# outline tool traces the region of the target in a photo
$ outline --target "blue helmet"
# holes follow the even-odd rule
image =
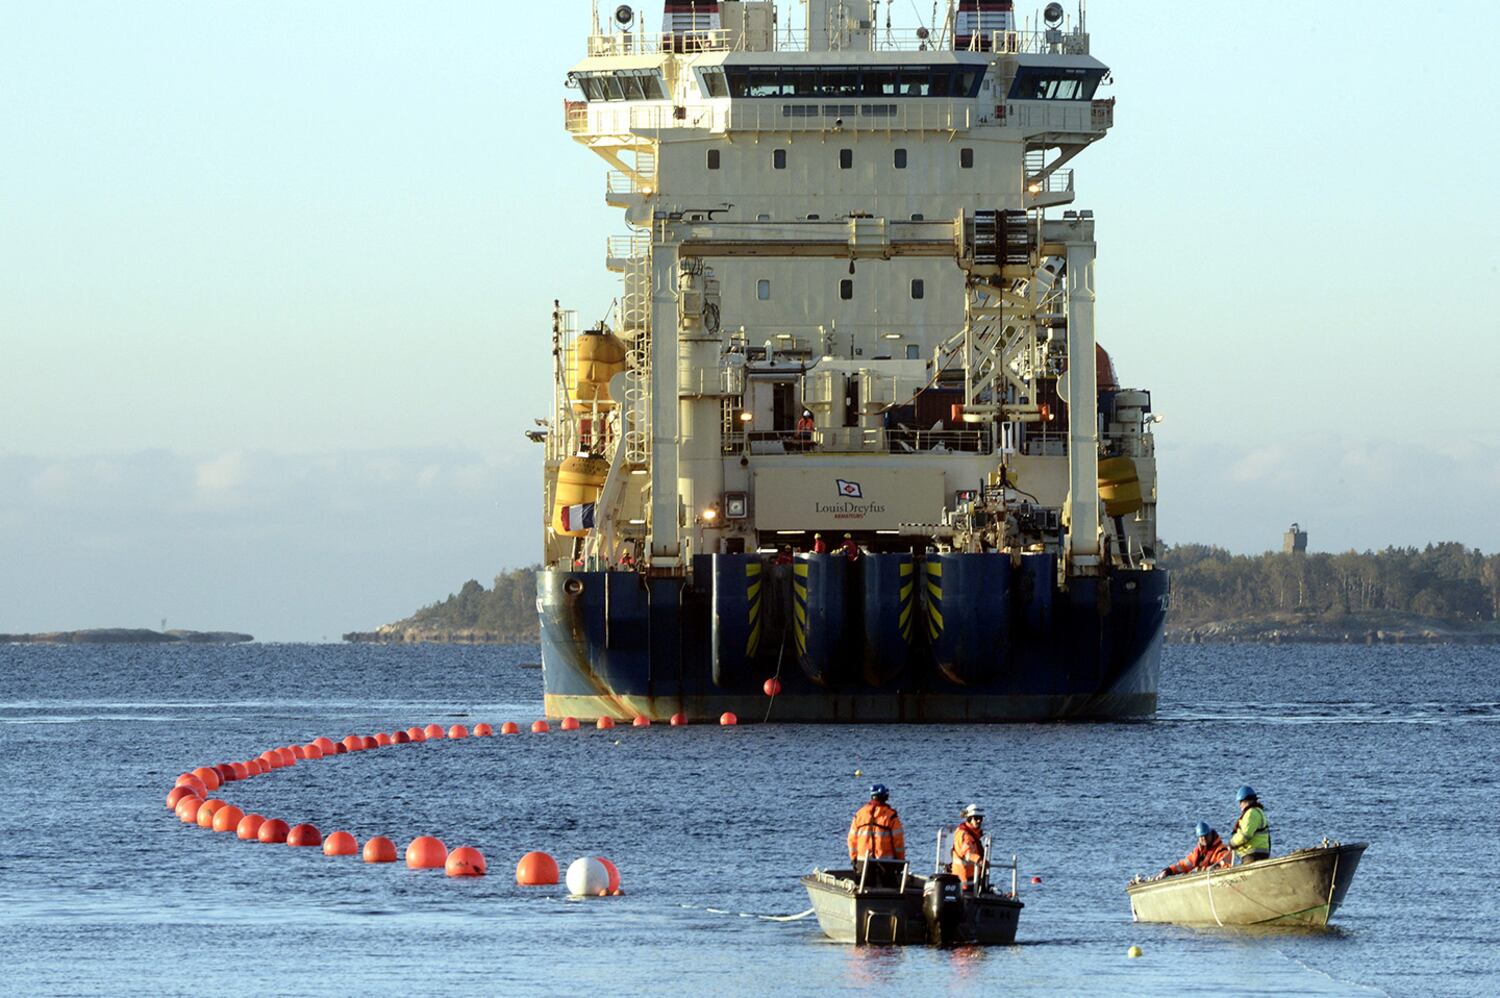
[[[889,794],[888,788],[883,784],[876,783],[870,786],[870,797],[876,799],[885,799]]]
[[[1248,785],[1244,785],[1239,788],[1237,798],[1237,802],[1241,802],[1252,799],[1257,799],[1258,796],[1253,788]]]
[[[1214,833],[1214,830],[1207,822],[1199,821],[1195,828],[1195,834],[1199,837],[1205,837]]]

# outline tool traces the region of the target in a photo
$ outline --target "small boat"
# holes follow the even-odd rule
[[[1013,856],[1011,893],[998,892],[989,885],[988,840],[976,890],[965,890],[957,876],[941,870],[926,877],[912,873],[908,862],[865,860],[852,869],[817,870],[801,878],[823,933],[837,942],[858,944],[1013,945],[1023,904],[1016,896],[1016,865]]]
[[[1268,925],[1324,928],[1342,903],[1367,843],[1342,844],[1325,839],[1319,846],[1248,864],[1152,880],[1136,879],[1127,888],[1135,921],[1162,922],[1190,926],[1239,926]]]

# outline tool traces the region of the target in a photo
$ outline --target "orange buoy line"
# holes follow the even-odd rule
[[[178,776],[167,794],[166,805],[182,823],[221,833],[233,833],[239,840],[304,848],[321,846],[325,856],[360,856],[368,864],[393,863],[399,858],[395,842],[384,836],[373,836],[361,847],[353,835],[340,829],[325,837],[316,826],[303,822],[290,827],[286,821],[247,812],[210,793],[231,783],[295,765],[359,751],[438,740],[494,736],[496,728],[482,721],[471,729],[459,723],[445,729],[436,723],[372,736],[351,733],[337,742],[322,735],[305,743],[269,748],[250,760],[197,767]],[[431,836],[417,836],[403,850],[408,867],[415,869],[443,869],[448,878],[485,877],[488,867],[482,852],[474,846],[459,846],[450,852],[441,840]],[[516,868],[516,883],[524,886],[557,885],[561,879],[558,863],[550,854],[538,851],[523,855]],[[604,857],[588,857],[574,863],[607,873],[607,884],[588,879],[589,895],[622,895],[618,868]],[[580,730],[580,722],[572,716],[563,718],[558,726],[565,731]],[[542,733],[552,730],[548,721],[540,718],[531,724],[531,732]],[[522,728],[514,721],[502,723],[499,734],[518,734]],[[614,729],[615,720],[607,716],[597,719],[597,730]],[[636,727],[650,727],[650,719],[637,714],[631,723]],[[687,724],[686,716],[678,712],[670,721],[675,727]],[[724,714],[720,724],[736,724],[733,714]]]

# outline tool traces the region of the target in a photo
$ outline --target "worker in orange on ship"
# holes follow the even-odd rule
[[[816,554],[824,554],[828,553],[828,546],[821,533],[815,533],[812,551]]]
[[[852,562],[856,560],[860,557],[860,548],[849,533],[844,533],[840,553],[845,557]]]
[[[977,889],[979,885],[980,867],[984,857],[983,838],[983,811],[977,804],[971,803],[961,811],[962,822],[954,829],[951,852],[952,860],[950,869],[953,874],[958,876],[966,889]]]
[[[796,424],[796,439],[805,446],[811,443],[813,433],[815,429],[815,420],[810,410],[804,409]]]
[[[851,823],[847,837],[850,860],[857,863],[865,859],[905,861],[904,831],[896,810],[888,804],[889,790],[882,783],[870,786],[870,800],[857,811]]]
[[[1182,860],[1163,869],[1154,879],[1161,879],[1172,876],[1231,866],[1231,852],[1218,834],[1207,822],[1199,821],[1194,831],[1198,837],[1196,845]]]

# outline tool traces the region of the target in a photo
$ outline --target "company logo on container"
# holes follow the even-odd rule
[[[857,482],[836,479],[838,495],[842,498],[863,498],[861,485]]]

